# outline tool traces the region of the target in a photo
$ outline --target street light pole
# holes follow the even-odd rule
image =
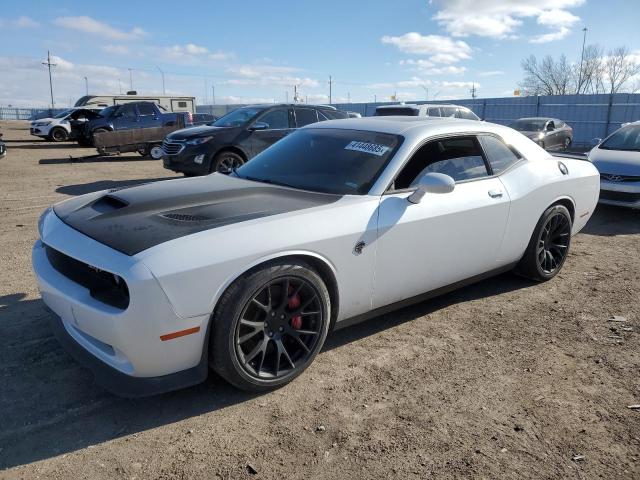
[[[587,27],[582,28],[583,34],[583,40],[581,58],[579,77],[578,85],[578,89],[577,93],[579,94],[582,87],[583,67],[584,56],[586,39],[587,29],[588,31]]]
[[[54,109],[54,101],[52,85],[52,80],[51,67],[54,67],[58,64],[55,64],[51,63],[50,53],[48,50],[47,55],[47,62],[43,62],[42,64],[47,66],[48,68],[50,86],[51,104],[51,108]]]
[[[85,76],[84,77],[86,94],[88,97],[89,93],[88,82],[88,78],[89,77]]]
[[[161,74],[162,80],[162,91],[164,96],[166,94],[165,89],[165,76],[164,72],[159,68],[161,67],[156,67]]]
[[[130,76],[130,90],[133,91],[132,73],[133,69],[132,68],[128,68],[128,69]]]

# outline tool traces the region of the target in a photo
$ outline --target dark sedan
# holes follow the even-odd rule
[[[198,175],[216,172],[229,173],[297,128],[320,121],[343,118],[347,118],[348,114],[328,106],[276,104],[249,106],[238,108],[209,125],[179,130],[168,135],[163,144],[163,162],[165,168],[188,175]]]
[[[555,118],[541,117],[532,117],[530,118],[522,118],[515,121],[510,127],[520,132],[545,149],[550,150],[566,150],[571,146],[573,139],[573,129],[568,124],[561,120]]]
[[[2,135],[0,132],[0,158],[3,158],[5,155],[6,157],[6,146],[4,142],[2,140]]]

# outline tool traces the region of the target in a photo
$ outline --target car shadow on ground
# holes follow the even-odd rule
[[[21,141],[22,145],[13,145],[11,149],[64,149],[83,148],[85,147],[80,147],[77,143],[67,142],[54,143],[46,142],[38,142],[23,144],[26,143]]]
[[[250,400],[258,395],[238,391],[212,373],[205,383],[179,391],[142,399],[123,399],[112,395],[95,385],[91,373],[77,364],[62,349],[53,336],[49,323],[53,315],[41,300],[25,300],[25,294],[18,293],[0,297],[0,374],[3,386],[0,395],[0,408],[4,414],[0,418],[0,469],[10,468],[74,451],[121,437],[218,410]],[[457,303],[529,287],[533,283],[510,274],[505,274],[456,291],[435,299],[402,309],[332,333],[324,346],[322,356],[334,349],[409,321],[416,320],[434,311]]]
[[[596,209],[592,217],[581,232],[588,235],[607,236],[636,234],[640,233],[640,210],[599,204]]]
[[[122,155],[111,155],[103,156],[95,154],[89,154],[91,155],[74,157],[70,156],[63,158],[43,159],[39,160],[39,165],[53,165],[75,163],[89,163],[112,162],[127,162],[134,161],[139,162],[143,161],[160,162],[149,157],[144,157],[138,154],[121,156]]]
[[[63,194],[76,196],[103,190],[133,186],[159,181],[182,178],[182,176],[175,177],[148,178],[127,180],[105,180],[81,184],[66,185],[58,187],[55,191]]]

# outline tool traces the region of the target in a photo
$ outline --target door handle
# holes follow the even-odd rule
[[[503,196],[503,194],[502,190],[497,189],[493,189],[488,191],[488,195],[492,198],[499,198]]]

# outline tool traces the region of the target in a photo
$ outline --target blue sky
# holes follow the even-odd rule
[[[141,94],[159,94],[162,88],[160,69],[165,72],[166,93],[195,95],[199,103],[212,101],[212,84],[215,88],[216,103],[282,101],[293,98],[293,85],[297,85],[302,98],[312,102],[328,102],[328,76],[333,76],[333,101],[388,101],[395,92],[403,100],[468,98],[471,85],[475,83],[479,97],[511,95],[521,77],[520,61],[527,55],[566,54],[571,61],[579,61],[583,26],[588,26],[587,43],[596,43],[607,49],[624,45],[640,55],[640,36],[637,31],[637,20],[640,16],[640,0],[458,0],[336,1],[311,2],[289,1],[228,1],[174,2],[110,1],[106,3],[57,0],[53,2],[3,0],[0,18],[0,105],[47,105],[49,96],[47,71],[41,63],[50,49],[56,64],[53,75],[56,106],[65,106],[85,93],[85,75],[88,79],[90,93],[117,93],[129,89],[129,68],[133,69],[133,87]]]

